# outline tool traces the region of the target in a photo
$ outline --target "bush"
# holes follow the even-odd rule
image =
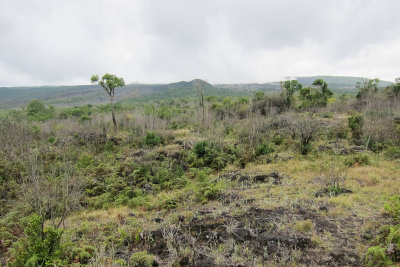
[[[328,132],[327,134],[329,139],[336,139],[334,138],[344,139],[348,137],[348,134],[349,130],[347,126],[342,124],[343,123],[334,123],[330,128],[329,126]]]
[[[79,120],[81,123],[88,122],[92,121],[91,120],[91,118],[90,117],[86,115],[82,115]]]
[[[272,152],[274,152],[274,149],[267,143],[263,142],[257,147],[256,152],[256,156],[266,155]]]
[[[370,159],[369,155],[365,154],[357,154],[350,156],[344,160],[346,161],[344,162],[347,167],[353,167],[369,165],[370,163]]]
[[[379,228],[379,233],[380,233],[374,241],[376,245],[368,248],[365,259],[366,266],[388,266],[394,264],[392,263],[398,261],[398,257],[395,255],[400,255],[400,225],[392,226],[394,225],[386,225]]]
[[[18,266],[58,266],[63,265],[64,261],[62,260],[63,254],[63,248],[60,243],[62,234],[62,230],[49,226],[42,229],[42,218],[35,213],[28,218],[28,224],[24,230],[24,237],[14,244],[12,252],[14,259],[13,265]]]
[[[188,160],[193,167],[209,167],[215,170],[221,170],[225,167],[228,162],[233,162],[237,156],[232,154],[236,152],[229,148],[224,149],[227,151],[224,151],[222,147],[213,143],[206,141],[202,141],[197,143],[196,143],[190,156]]]
[[[376,142],[378,143],[373,143],[371,146],[371,150],[376,153],[382,152],[386,147],[386,145],[382,143],[380,143]]]
[[[391,146],[386,149],[385,156],[391,159],[400,159],[400,149],[399,147]]]
[[[381,266],[388,266],[392,264],[393,263],[390,258],[386,255],[386,247],[374,246],[369,248],[368,248],[365,259],[366,266],[370,267]]]
[[[302,155],[306,155],[310,152],[311,152],[313,148],[311,143],[303,144],[302,142],[300,145],[300,151]]]
[[[396,195],[391,197],[389,202],[385,204],[385,206],[384,207],[395,220],[400,223],[400,195]]]
[[[153,266],[154,262],[154,256],[150,254],[146,251],[142,251],[140,252],[136,252],[132,254],[130,258],[130,263],[133,265],[131,266],[140,267],[149,267]]]
[[[49,137],[47,141],[50,143],[55,143],[56,139],[56,137],[52,135],[52,136]]]
[[[308,220],[297,221],[295,224],[295,230],[299,232],[305,232],[303,233],[310,232],[312,230],[313,226],[312,222],[309,218]]]
[[[154,147],[160,145],[162,141],[162,137],[158,134],[155,132],[147,132],[145,137],[144,140],[144,144],[150,147]]]
[[[51,106],[48,108],[45,107],[44,104],[37,100],[32,100],[28,105],[26,109],[28,118],[35,121],[44,121],[53,117],[55,112],[54,107]]]
[[[276,145],[281,145],[284,141],[285,140],[283,136],[279,134],[275,135],[273,139],[273,143]]]
[[[358,140],[361,138],[362,134],[363,117],[362,114],[358,113],[353,113],[348,119],[348,125],[351,130],[353,139]]]
[[[43,103],[37,100],[32,100],[28,105],[26,110],[27,110],[28,117],[29,116],[36,116],[37,114],[44,113],[46,112],[46,108]]]

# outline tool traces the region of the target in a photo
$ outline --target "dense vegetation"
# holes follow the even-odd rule
[[[383,266],[400,263],[400,175],[398,168],[400,161],[400,82],[382,89],[376,80],[357,83],[358,95],[334,95],[326,81],[317,78],[312,84],[302,85],[295,81],[282,82],[282,93],[272,94],[257,91],[250,96],[213,95],[211,89],[202,91],[206,97],[202,106],[197,97],[166,98],[129,105],[115,104],[117,128],[115,132],[110,115],[111,105],[85,105],[67,108],[55,108],[34,100],[21,110],[3,110],[0,114],[0,264],[14,266],[56,266],[67,265],[124,266],[227,266],[304,265],[335,266],[352,265]]]

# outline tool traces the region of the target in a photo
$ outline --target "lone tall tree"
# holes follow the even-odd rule
[[[202,108],[202,120],[203,128],[205,125],[205,110],[204,101],[203,86],[202,82],[200,79],[196,79],[192,81],[195,88],[198,92],[200,95],[200,100],[201,100],[200,104]]]
[[[97,83],[102,86],[105,91],[110,97],[112,113],[112,119],[114,127],[114,131],[116,132],[117,130],[117,126],[114,111],[114,102],[115,88],[126,86],[123,78],[120,78],[114,75],[106,73],[99,81],[99,75],[94,75],[90,78],[92,83]]]

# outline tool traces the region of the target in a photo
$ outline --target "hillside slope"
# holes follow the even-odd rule
[[[77,106],[85,104],[94,104],[109,103],[108,95],[104,93],[101,87],[96,85],[77,85],[75,86],[49,86],[27,87],[0,87],[0,108],[15,108],[25,106],[31,99],[37,99],[49,104],[57,106]],[[194,97],[199,94],[193,85],[194,80],[189,82],[185,81],[167,84],[129,84],[122,88],[117,88],[116,101],[138,102],[183,97]],[[275,82],[259,84],[255,83],[239,84],[220,84],[212,85],[202,80],[201,82],[205,95],[212,95],[220,96],[233,95],[248,95],[255,91],[277,92],[281,89],[279,82]],[[295,77],[304,86],[309,86],[316,79],[321,78],[325,80],[333,92],[338,94],[349,93],[355,93],[355,85],[357,81],[361,81],[362,77],[324,76],[314,76],[310,77]],[[380,86],[384,87],[393,83],[386,81],[381,81]]]

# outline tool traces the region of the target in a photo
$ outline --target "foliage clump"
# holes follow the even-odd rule
[[[155,260],[153,255],[146,251],[142,251],[140,252],[136,252],[131,255],[130,260],[131,265],[137,267],[149,267],[153,266]]]
[[[147,132],[145,137],[144,140],[144,144],[150,147],[154,147],[160,145],[162,142],[162,137],[158,134],[155,132]]]
[[[61,244],[61,237],[63,232],[61,229],[57,229],[51,226],[43,227],[43,219],[35,213],[28,218],[28,223],[24,230],[24,236],[19,241],[15,243],[11,252],[13,256],[13,264],[16,266],[56,266],[63,265],[64,262],[63,257],[64,256],[63,247]]]
[[[225,149],[219,145],[215,143],[207,141],[200,141],[194,145],[191,156],[190,155],[189,161],[193,167],[207,167],[211,168],[215,170],[221,170],[225,167],[227,163],[235,161],[234,151],[227,149]]]
[[[269,154],[273,152],[274,152],[274,150],[269,143],[263,142],[257,147],[256,152],[256,156],[260,156]],[[279,143],[279,140],[278,141]]]
[[[32,100],[27,106],[26,108],[27,116],[30,120],[37,121],[45,121],[49,119],[54,117],[55,111],[54,107],[52,105],[48,108],[46,108],[44,104],[38,100]]]
[[[302,108],[308,108],[325,107],[328,103],[328,99],[333,95],[332,91],[329,90],[328,87],[327,83],[322,79],[318,79],[313,82],[311,87],[306,87],[301,89],[299,93],[300,99],[303,101],[301,105]]]
[[[371,161],[369,155],[364,153],[356,153],[356,154],[348,156],[345,160],[345,162],[344,162],[347,167],[353,167],[369,165]]]
[[[351,130],[352,136],[354,140],[359,140],[362,136],[363,117],[362,114],[358,113],[353,113],[348,119],[348,125]]]

